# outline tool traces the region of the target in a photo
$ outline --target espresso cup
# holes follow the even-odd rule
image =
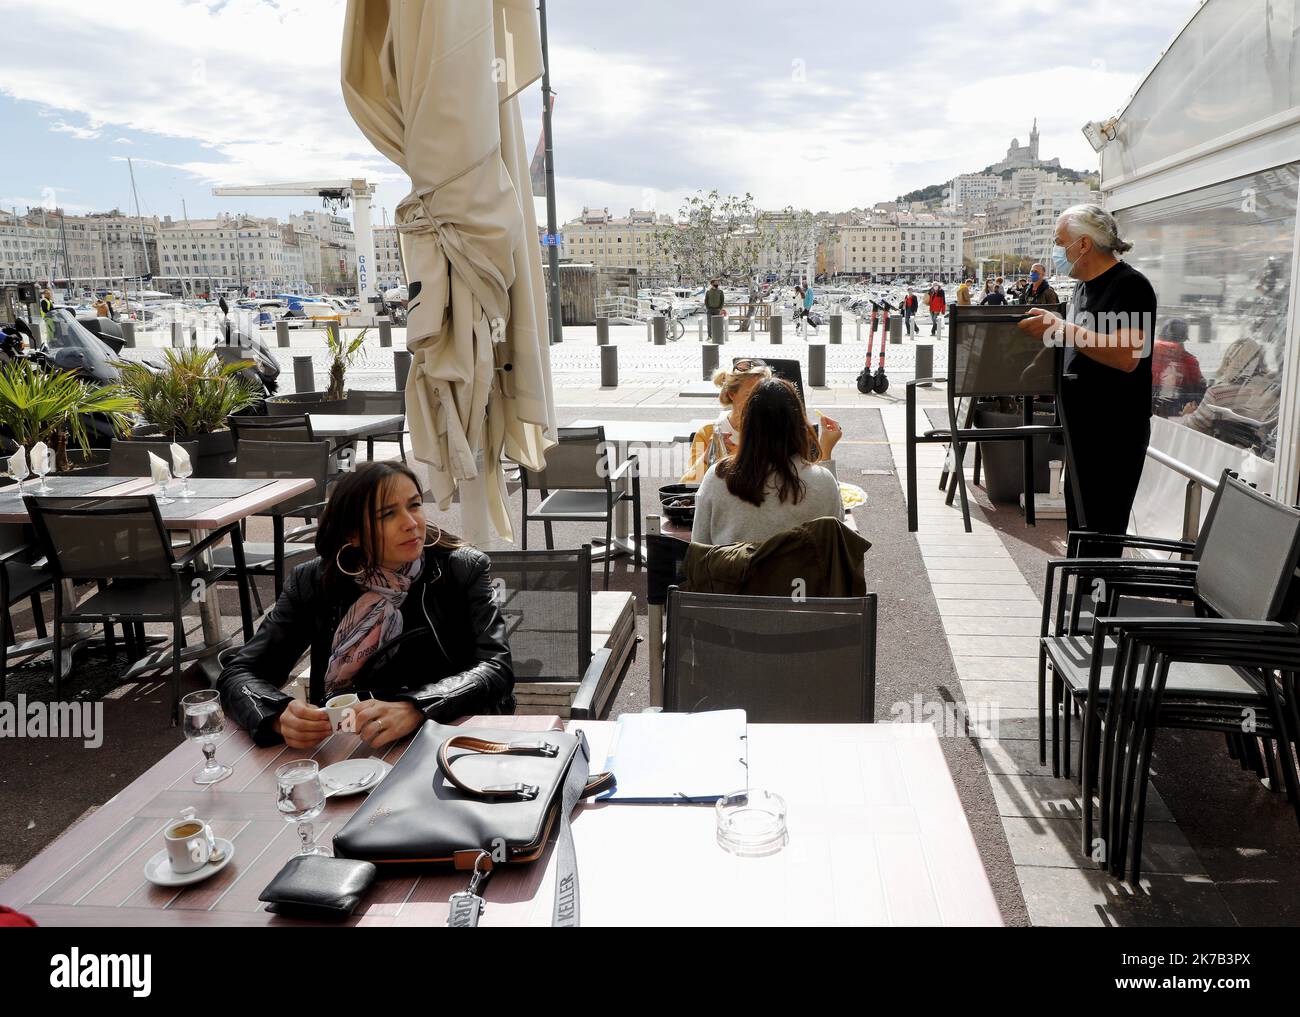
[[[183,819],[170,823],[163,834],[173,873],[186,874],[195,871],[208,863],[211,853],[210,832],[205,823],[197,819]]]
[[[326,702],[325,708],[333,731],[354,731],[353,709],[359,700],[356,694],[341,694],[333,697]]]

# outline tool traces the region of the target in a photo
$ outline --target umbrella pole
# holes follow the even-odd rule
[[[547,209],[547,231],[551,238],[548,248],[549,280],[549,307],[551,323],[551,344],[562,342],[562,311],[560,299],[559,248],[556,239],[558,232],[555,186],[551,109],[552,105],[552,92],[550,86],[546,7],[546,0],[539,0],[539,15],[540,37],[543,66],[542,86],[543,102],[544,161]]]

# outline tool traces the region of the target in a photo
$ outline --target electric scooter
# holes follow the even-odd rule
[[[872,313],[868,344],[864,366],[857,378],[857,386],[860,393],[865,394],[873,393],[884,394],[890,385],[885,372],[885,349],[888,342],[890,313],[894,308],[884,299],[872,302]],[[883,325],[877,369],[873,375],[871,371],[871,359],[874,348],[877,322],[883,316]]]

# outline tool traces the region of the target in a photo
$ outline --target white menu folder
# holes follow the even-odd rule
[[[746,718],[745,710],[725,710],[689,714],[677,713],[624,713],[617,722],[604,768],[615,775],[615,788],[598,796],[600,800],[639,802],[710,802],[748,786]]]

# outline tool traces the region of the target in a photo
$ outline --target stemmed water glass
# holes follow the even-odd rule
[[[319,765],[311,759],[299,759],[283,765],[276,770],[277,788],[277,808],[286,822],[297,823],[302,849],[295,855],[330,855],[325,848],[314,843],[314,835],[312,822],[324,809],[326,798],[319,776]]]
[[[45,478],[50,471],[51,463],[51,457],[48,452],[41,460],[40,465],[34,469],[35,474],[40,477],[40,483],[34,492],[41,495],[51,493],[51,491]]]
[[[192,497],[192,492],[188,482],[193,473],[193,467],[192,462],[187,461],[182,465],[178,466],[173,463],[173,474],[178,478],[182,480],[182,489],[179,496],[184,500],[188,500]]]
[[[19,497],[23,496],[23,481],[31,475],[27,465],[26,455],[22,456],[22,464],[16,465],[16,461],[20,457],[16,454],[7,460],[7,465],[6,474],[14,479],[17,484]],[[19,473],[19,465],[22,469]]]
[[[175,499],[171,498],[167,493],[168,481],[159,482],[161,483],[156,482],[157,492],[157,501],[159,505],[166,505],[174,503]]]
[[[232,767],[217,763],[215,759],[216,748],[214,739],[224,731],[224,714],[221,706],[219,693],[215,690],[200,690],[187,695],[180,700],[183,712],[183,732],[188,739],[201,743],[206,765],[193,777],[194,782],[201,785],[213,784],[227,778],[233,771]]]

